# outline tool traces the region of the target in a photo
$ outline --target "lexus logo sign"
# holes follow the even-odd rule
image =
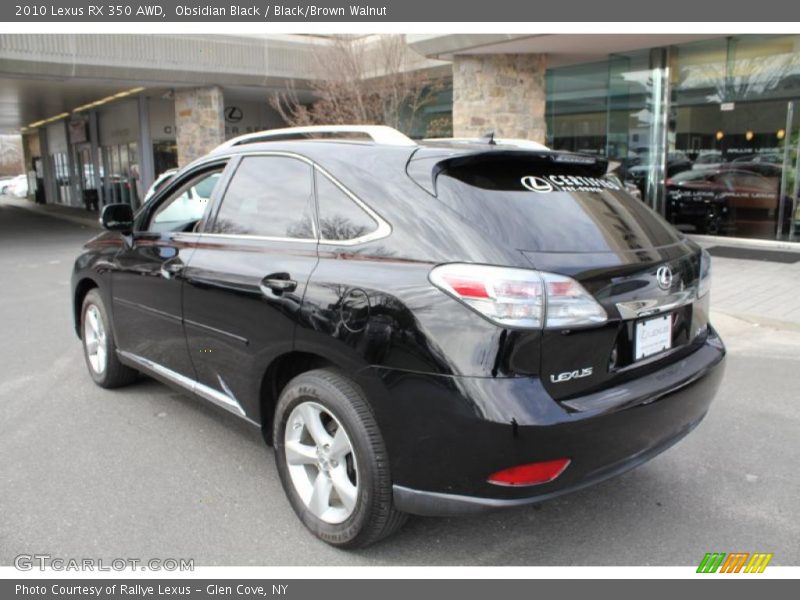
[[[234,106],[229,106],[224,109],[225,120],[232,123],[240,122],[243,118],[243,112],[240,107]]]

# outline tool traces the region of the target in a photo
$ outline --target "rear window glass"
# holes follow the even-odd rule
[[[588,169],[583,172],[579,165],[564,166],[540,160],[532,161],[513,159],[447,167],[437,175],[436,194],[440,200],[489,236],[504,241],[521,250],[548,252],[611,252],[651,248],[671,244],[680,240],[680,234],[641,201],[630,196],[615,179],[606,178]]]

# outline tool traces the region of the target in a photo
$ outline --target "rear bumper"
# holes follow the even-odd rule
[[[700,424],[702,418],[686,426],[685,430],[657,445],[632,456],[623,461],[567,487],[558,488],[552,491],[514,499],[490,498],[431,492],[417,490],[398,485],[393,485],[393,495],[395,506],[400,511],[422,516],[463,516],[505,508],[509,508],[539,503],[586,488],[626,472],[648,461],[675,444]],[[531,490],[540,486],[531,486]]]
[[[618,387],[561,403],[551,399],[537,378],[513,378],[501,379],[429,376],[394,372],[381,373],[389,393],[387,401],[379,404],[377,413],[388,447],[394,482],[394,500],[398,510],[419,515],[457,515],[540,502],[598,483],[640,465],[673,445],[698,425],[707,412],[723,375],[725,348],[713,329],[704,344],[685,358]],[[564,457],[572,459],[569,467],[554,482],[532,486],[501,487],[486,482],[489,474],[512,466]]]

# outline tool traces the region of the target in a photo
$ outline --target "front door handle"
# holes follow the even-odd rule
[[[185,266],[183,262],[178,257],[165,261],[160,268],[161,274],[164,279],[171,279],[180,274],[184,270]]]
[[[285,292],[293,292],[297,287],[297,281],[291,279],[289,273],[275,273],[265,277],[261,282],[260,286],[262,293],[268,296],[279,295],[283,294]]]

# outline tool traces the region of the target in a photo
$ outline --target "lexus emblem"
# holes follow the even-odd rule
[[[549,182],[547,180],[540,177],[532,176],[526,176],[521,178],[521,184],[528,190],[540,193],[548,193],[554,191],[554,186]]]
[[[673,279],[673,274],[669,266],[662,266],[657,269],[656,275],[656,279],[659,287],[664,290],[668,290],[672,287]]]
[[[225,107],[224,112],[225,120],[229,122],[234,123],[240,122],[243,118],[243,112],[240,107],[234,106]]]

